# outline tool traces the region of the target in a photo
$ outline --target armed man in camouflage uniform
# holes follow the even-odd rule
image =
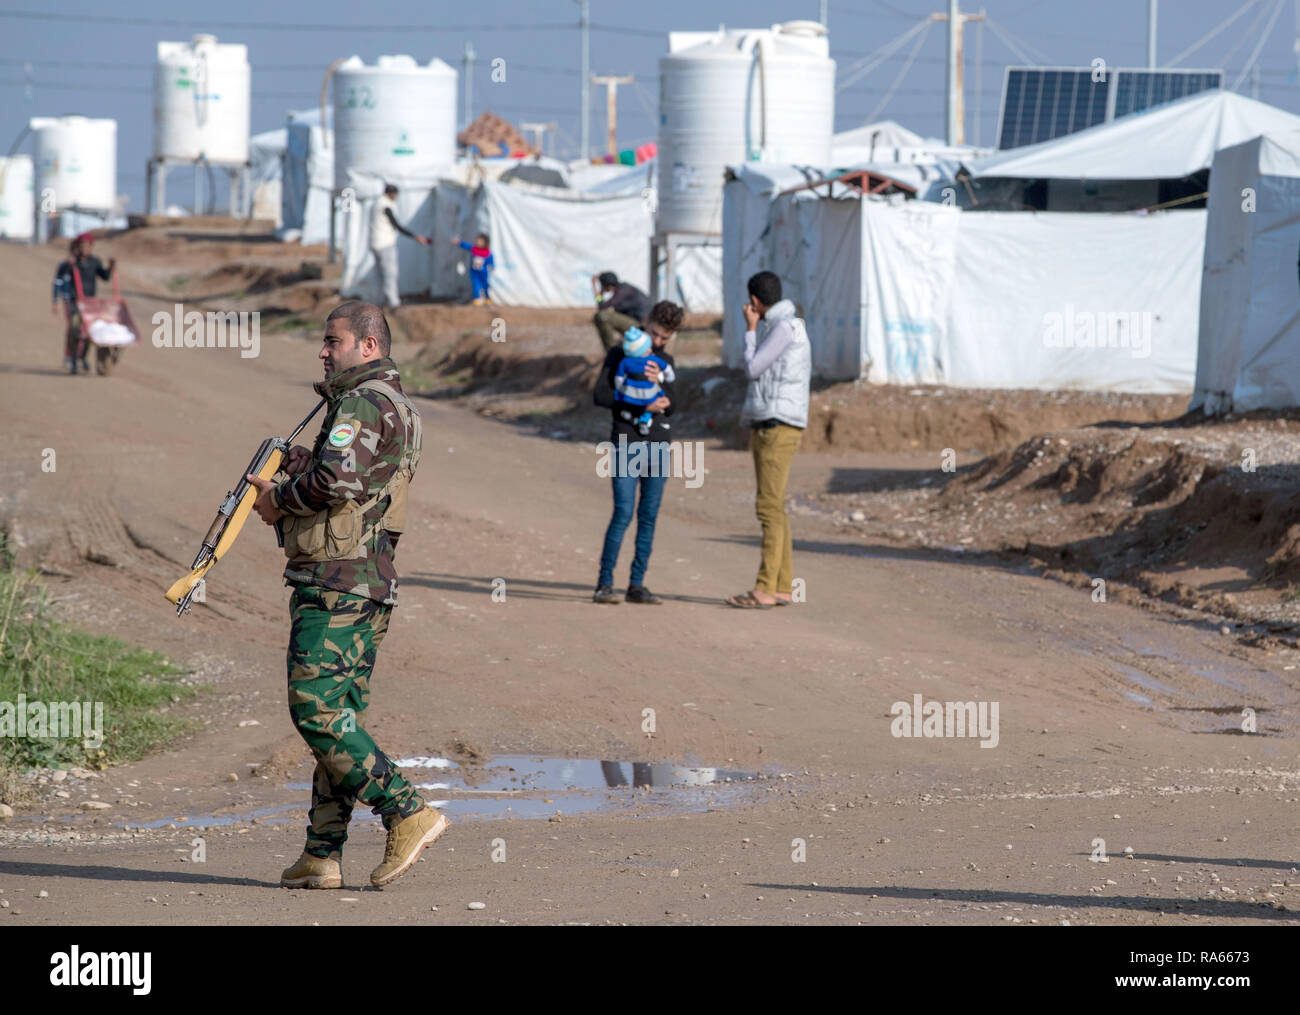
[[[325,379],[314,387],[329,405],[312,451],[291,447],[283,470],[289,477],[278,484],[248,476],[261,491],[254,507],[266,523],[281,525],[288,563],[283,576],[290,587],[291,634],[287,654],[291,718],[317,760],[306,846],[302,857],[282,874],[281,885],[291,888],[342,888],[340,858],[355,800],[381,815],[388,834],[384,861],[371,873],[372,884],[381,888],[403,874],[447,827],[449,819],[425,803],[362,726],[376,653],[386,633],[398,587],[393,554],[404,523],[406,489],[420,455],[420,415],[401,390],[398,371],[390,357],[390,331],[380,308],[355,300],[337,307],[328,317],[321,354]]]

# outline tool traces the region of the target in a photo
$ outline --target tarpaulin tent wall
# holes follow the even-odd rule
[[[726,285],[743,299],[745,278],[761,268],[778,272],[790,298],[803,305],[817,373],[832,380],[865,377],[875,383],[936,383],[973,387],[1169,392],[1191,391],[1195,371],[1197,310],[1205,225],[1204,211],[1163,212],[1144,216],[1053,213],[973,213],[933,203],[851,195],[827,198],[806,189],[774,198],[753,194],[742,175],[727,184],[732,215],[724,204]],[[739,314],[726,315],[724,361],[732,367],[744,362]]]
[[[288,112],[286,126],[254,135],[250,138],[249,153],[249,186],[253,196],[253,205],[259,215],[264,211],[269,211],[276,221],[277,227],[282,226],[287,212],[296,220],[301,219],[301,208],[294,215],[291,205],[287,206],[284,190],[285,175],[293,172],[289,150],[289,132],[297,124],[320,127],[321,113],[319,108]]]
[[[435,298],[464,298],[469,294],[464,252],[449,242],[454,233],[469,241],[477,231],[488,232],[496,266],[491,279],[493,300],[506,305],[567,307],[593,305],[592,276],[607,269],[643,289],[648,287],[648,242],[653,214],[641,195],[590,197],[559,189],[488,181],[472,189],[453,181],[428,178],[382,181],[370,174],[352,170],[348,178],[357,196],[351,211],[343,214],[344,271],[341,290],[344,295],[373,297],[378,288],[368,241],[370,214],[385,181],[399,186],[398,219],[410,229],[434,237],[431,249],[399,237],[399,289],[403,294],[426,293]]]
[[[383,304],[373,255],[369,245],[370,222],[373,210],[387,182],[399,187],[395,216],[400,222],[416,234],[433,234],[436,178],[415,176],[381,178],[365,170],[348,170],[348,187],[352,192],[352,199],[338,211],[339,240],[343,253],[343,268],[339,295]],[[446,243],[426,247],[400,234],[397,239],[399,260],[398,287],[402,296],[428,293],[434,270],[433,260],[451,246]]]
[[[768,269],[777,271],[783,282],[783,296],[795,302],[806,322],[812,346],[813,369],[819,376],[835,378],[857,377],[860,369],[862,328],[861,299],[863,277],[861,207],[857,199],[808,200],[806,191],[777,197],[772,206]],[[733,302],[737,307],[745,301],[747,294],[743,279]]]
[[[722,282],[722,246],[718,244],[713,246],[682,245],[676,248],[674,258],[676,288],[686,309],[697,312],[721,313],[723,309]],[[634,167],[607,165],[594,165],[573,171],[570,185],[590,195],[640,195],[648,204],[653,214],[655,199],[656,159],[651,159]],[[659,292],[668,292],[667,279],[660,277]],[[648,233],[644,241],[648,249],[650,238]]]
[[[489,234],[496,267],[492,277],[492,298],[503,304],[531,306],[587,306],[593,304],[591,277],[606,270],[643,289],[649,291],[649,245],[654,227],[654,204],[647,167],[592,167],[613,172],[574,174],[574,179],[592,185],[587,191],[499,181],[479,171],[483,164],[461,163],[442,174],[384,181],[359,170],[349,176],[355,192],[351,210],[339,212],[341,245],[344,251],[343,294],[362,295],[378,288],[368,244],[369,214],[385,181],[399,186],[399,221],[435,239],[432,249],[399,239],[400,289],[403,294],[426,293],[434,299],[467,299],[470,293],[465,254],[447,241],[456,234],[469,241],[480,230]],[[721,312],[721,247],[681,247],[675,263],[678,289],[688,311]],[[328,241],[332,168],[322,156],[311,171],[320,186],[304,184],[306,171],[286,174],[286,188],[295,193],[305,186],[308,193],[303,242]],[[301,150],[319,156],[319,133],[291,126],[289,152],[299,151],[298,139],[312,138]],[[294,159],[293,167],[309,167],[310,160]],[[408,223],[405,214],[419,216]]]
[[[1192,408],[1211,414],[1300,405],[1300,281],[1296,262],[1300,259],[1300,130],[1265,135],[1219,151],[1213,161],[1200,305],[1199,351]]]
[[[287,235],[294,230],[303,244],[328,243],[329,237],[334,171],[332,136],[318,123],[292,119],[286,131],[286,145],[282,180],[281,229]]]
[[[723,191],[722,289],[720,303],[723,310],[724,361],[733,367],[740,363],[743,347],[744,323],[739,308],[746,300],[746,280],[755,273],[770,268],[773,202],[780,192],[826,176],[829,171],[821,167],[797,166],[763,163],[746,163],[729,168]],[[815,195],[805,191],[807,200],[815,200]]]
[[[1191,391],[1195,372],[1198,299],[1206,222],[1204,210],[1167,211],[1148,215],[1072,213],[973,213],[916,204],[946,212],[957,222],[950,287],[946,279],[938,284],[952,293],[939,358],[943,382],[959,386],[1178,393]],[[875,202],[866,221],[875,224]]]
[[[482,187],[474,210],[476,223],[489,232],[497,268],[492,283],[494,299],[507,304],[546,307],[583,306],[593,303],[592,276],[608,269],[642,290],[649,288],[648,240],[652,227],[652,212],[640,195],[588,196],[518,184],[487,182]]]

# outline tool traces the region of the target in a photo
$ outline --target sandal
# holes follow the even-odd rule
[[[784,599],[778,594],[774,594],[776,599],[775,606],[782,607],[792,605],[792,599]]]
[[[760,602],[753,594],[751,590],[746,592],[729,597],[723,601],[728,605],[743,609],[769,609],[773,608],[773,604],[767,604]]]

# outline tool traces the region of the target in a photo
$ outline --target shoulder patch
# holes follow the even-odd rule
[[[337,422],[328,434],[328,441],[331,447],[341,449],[348,447],[356,437],[358,430],[358,424],[354,421]]]

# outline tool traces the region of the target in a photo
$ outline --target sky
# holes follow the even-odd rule
[[[538,0],[354,4],[335,0],[289,0],[273,5],[247,0],[227,0],[204,16],[164,0],[119,0],[111,5],[77,5],[66,0],[28,1],[0,6],[0,144],[8,152],[32,116],[77,114],[118,120],[118,191],[128,195],[130,210],[143,210],[145,167],[152,146],[152,78],[157,42],[184,40],[201,31],[247,45],[252,73],[252,133],[283,126],[285,111],[317,106],[324,68],[337,57],[359,55],[369,64],[380,54],[407,53],[423,63],[436,56],[460,70],[465,43],[472,42],[477,55],[472,86],[473,114],[488,109],[512,121],[555,121],[560,128],[547,148],[562,156],[576,156],[580,131],[580,38],[576,0]],[[1146,66],[1147,0],[966,0],[965,14],[986,10],[989,21],[965,26],[966,141],[993,145],[1005,65],[1084,66],[1101,57],[1110,67]],[[619,146],[632,147],[656,139],[659,58],[667,49],[667,31],[760,26],[820,16],[820,0],[591,0],[591,72],[635,76],[636,84],[619,89]],[[1296,69],[1300,0],[1160,0],[1156,62],[1164,66],[1245,5],[1249,9],[1177,66],[1224,68],[1231,87],[1258,46],[1259,99],[1300,114],[1300,84]],[[867,74],[836,93],[836,130],[847,130],[874,119],[893,119],[926,137],[945,133],[946,26],[936,23],[912,36]],[[947,10],[947,0],[827,0],[830,46],[839,77],[934,12]],[[602,150],[606,132],[604,87],[593,88],[590,130],[593,149]],[[185,172],[173,171],[168,180],[171,202],[191,194]],[[505,59],[505,82],[492,82],[492,60]],[[1249,75],[1238,90],[1251,95]],[[31,152],[30,138],[17,150]]]

